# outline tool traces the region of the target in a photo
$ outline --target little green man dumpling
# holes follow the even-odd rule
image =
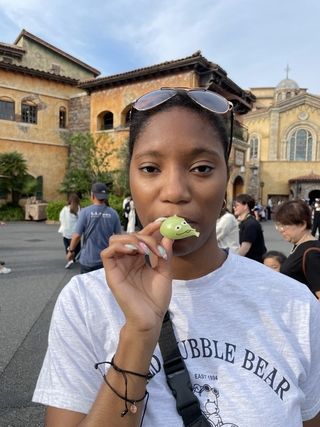
[[[177,240],[193,236],[199,237],[200,233],[193,228],[188,224],[184,218],[175,215],[165,219],[162,223],[160,228],[160,232],[163,236],[173,240]]]

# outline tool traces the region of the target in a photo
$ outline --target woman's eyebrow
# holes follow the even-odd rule
[[[221,155],[221,153],[213,147],[214,148],[195,147],[190,151],[186,151],[184,154],[192,157],[202,155],[215,155],[213,156]],[[145,157],[162,158],[166,156],[167,155],[156,150],[148,150],[137,154],[136,157],[138,159]]]

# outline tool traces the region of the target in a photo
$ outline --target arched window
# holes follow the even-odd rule
[[[105,112],[102,118],[101,124],[102,126],[101,130],[108,130],[113,129],[113,113],[108,111],[106,112]]]
[[[288,152],[287,159],[293,161],[308,161],[312,160],[312,146],[313,140],[311,132],[305,129],[299,129],[294,131],[289,139],[288,144]]]
[[[59,112],[59,128],[63,128],[62,129],[66,128],[66,108],[64,107],[60,107]]]
[[[259,154],[259,140],[257,136],[251,136],[249,142],[249,160],[258,160]]]
[[[1,98],[0,101],[0,119],[7,120],[14,120],[15,118],[15,105],[14,101],[9,98],[5,97],[7,98]]]
[[[29,101],[22,101],[21,106],[21,121],[25,123],[31,123],[36,124],[37,122],[37,106],[33,103]]]

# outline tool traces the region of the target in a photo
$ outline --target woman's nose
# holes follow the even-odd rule
[[[161,197],[162,201],[172,203],[186,203],[191,200],[191,188],[187,172],[174,168],[170,172],[165,174],[165,177],[162,183],[161,193]]]

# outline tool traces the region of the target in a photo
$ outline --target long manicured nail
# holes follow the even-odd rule
[[[168,257],[166,251],[162,246],[158,245],[157,248],[161,257],[166,260],[168,259]]]
[[[134,251],[134,250],[138,250],[138,247],[132,244],[125,244],[124,246],[128,249]]]
[[[150,255],[151,253],[151,252],[147,245],[143,242],[139,242],[139,247],[141,248],[145,255]]]
[[[162,222],[166,220],[168,218],[164,217],[160,217],[158,218],[153,222]]]

